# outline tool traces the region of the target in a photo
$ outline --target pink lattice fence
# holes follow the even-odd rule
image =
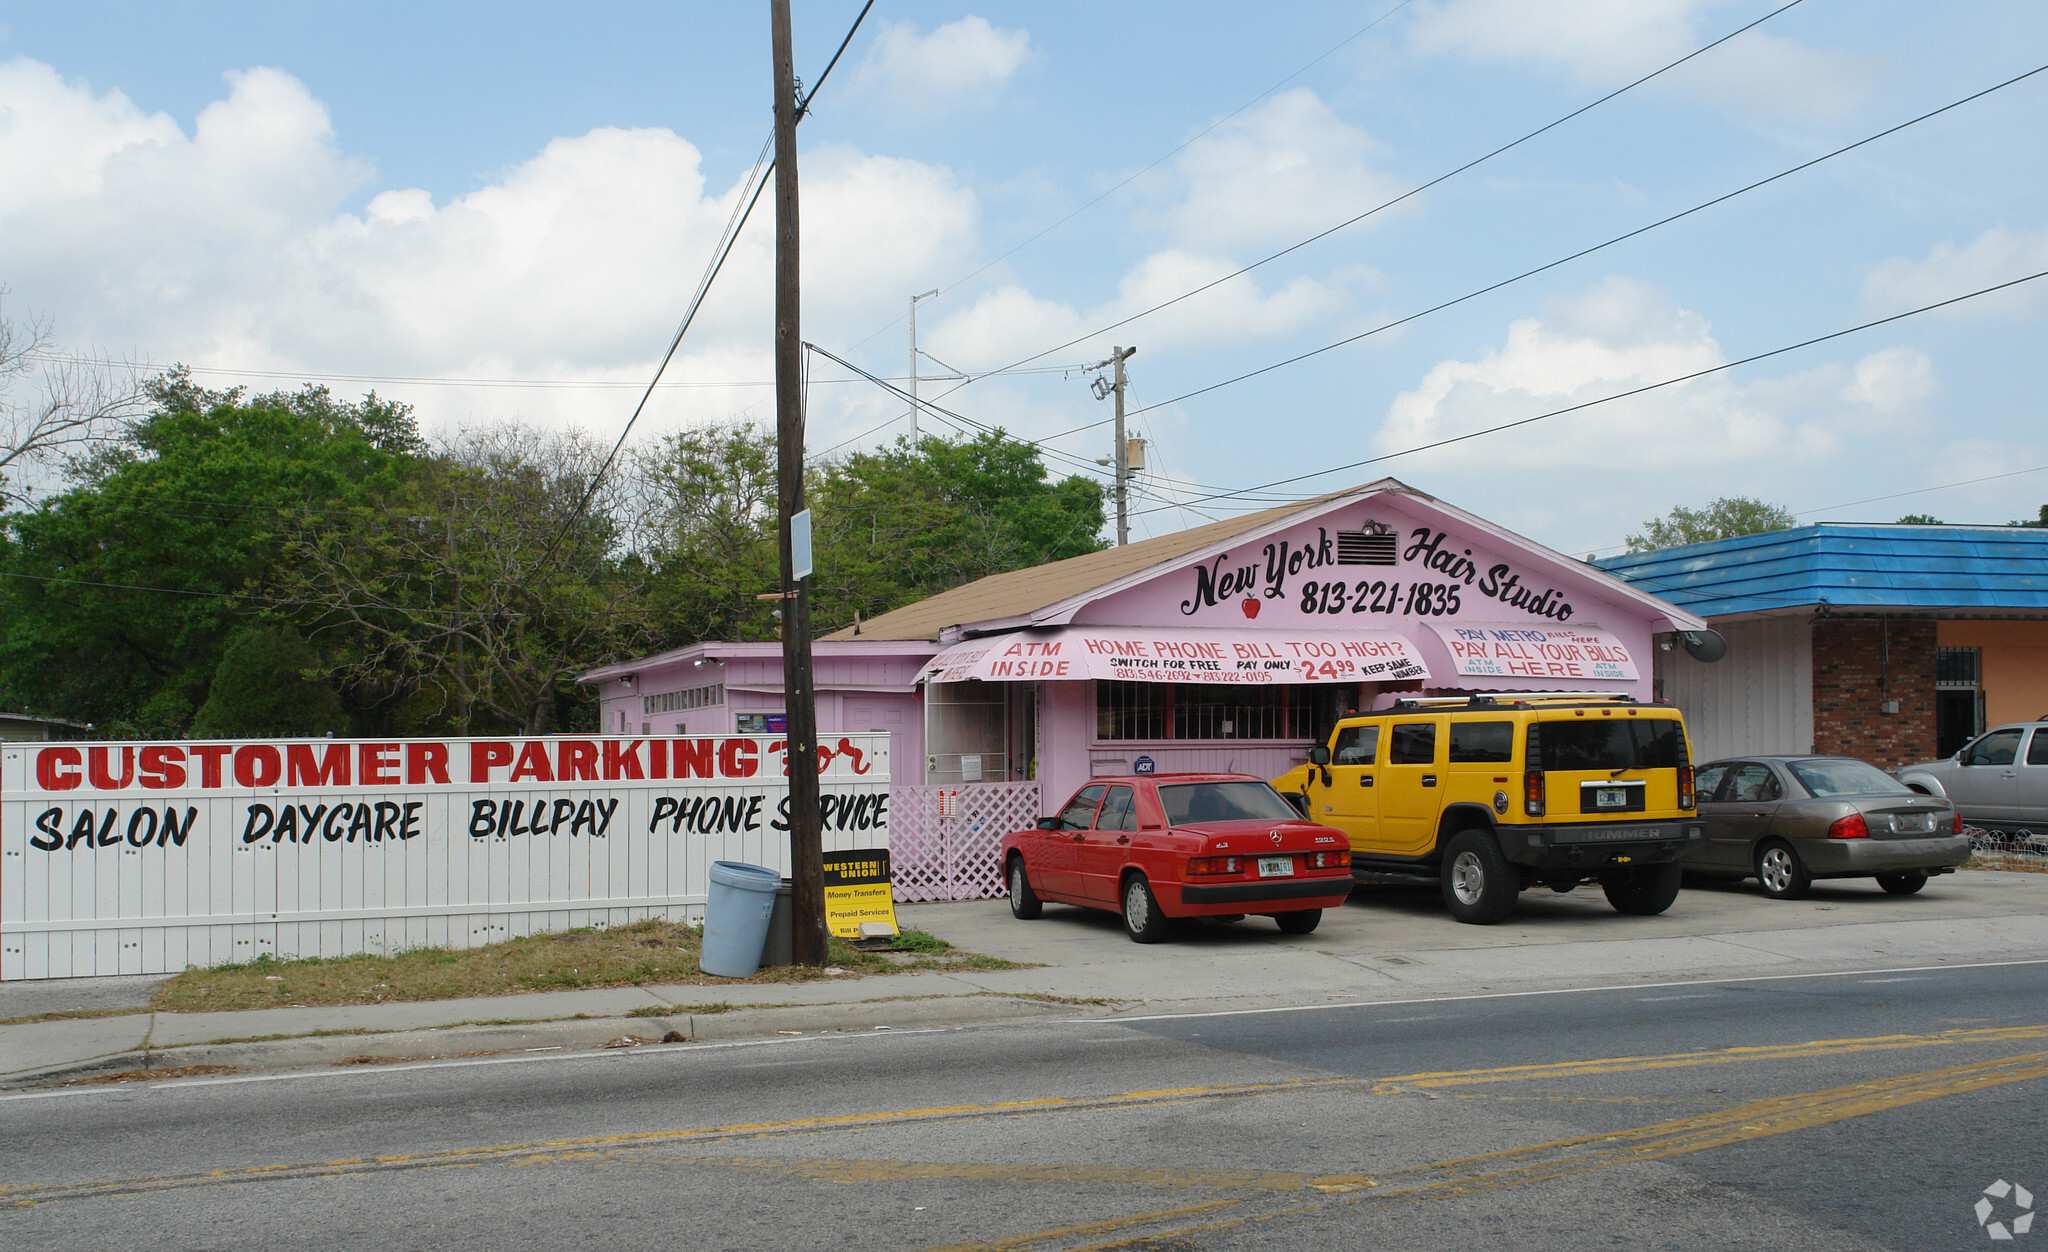
[[[947,787],[898,785],[891,788],[889,840],[895,899],[902,902],[964,900],[999,897],[1005,892],[998,847],[1005,834],[1033,827],[1040,813],[1037,782],[952,784]],[[952,816],[941,817],[941,790],[957,792]]]

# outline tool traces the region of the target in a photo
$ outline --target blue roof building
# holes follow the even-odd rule
[[[1705,667],[1680,652],[1658,655],[1659,692],[1685,709],[1701,757],[1811,751],[1859,756],[1890,767],[1952,751],[1988,725],[2036,719],[2048,711],[2048,528],[1891,524],[1820,524],[1601,560],[1598,566],[1705,619],[1730,642],[1726,661]]]

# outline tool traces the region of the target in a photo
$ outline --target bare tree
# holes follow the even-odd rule
[[[578,670],[611,658],[632,639],[641,616],[638,562],[620,553],[614,517],[626,489],[601,483],[586,507],[579,507],[605,451],[582,434],[559,435],[506,424],[464,432],[444,441],[411,479],[384,500],[346,513],[308,512],[298,530],[284,583],[290,595],[319,605],[318,632],[340,632],[349,642],[343,676],[370,689],[405,689],[438,697],[439,714],[464,734],[478,712],[536,734],[550,729],[557,694]]]
[[[0,307],[0,508],[27,502],[34,490],[34,479],[23,477],[35,470],[47,471],[74,459],[142,412],[144,399],[135,364],[80,360],[61,353],[49,321],[35,316],[21,322],[11,321]],[[33,399],[17,402],[11,397],[16,385],[38,376],[40,384]]]

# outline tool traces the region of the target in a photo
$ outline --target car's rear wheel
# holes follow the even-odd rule
[[[1015,917],[1024,920],[1037,919],[1042,913],[1042,903],[1029,882],[1024,860],[1021,854],[1013,854],[1008,863],[1007,882],[1010,907]]]
[[[1276,924],[1282,933],[1292,935],[1305,935],[1313,932],[1319,924],[1322,914],[1322,909],[1310,909],[1283,913],[1275,915]]]
[[[1878,874],[1875,880],[1885,892],[1892,895],[1908,895],[1916,893],[1922,889],[1928,881],[1928,875],[1922,873]]]
[[[1486,925],[1502,922],[1513,910],[1519,890],[1519,881],[1492,838],[1484,831],[1466,830],[1454,836],[1445,847],[1441,877],[1442,894],[1452,916],[1462,923]]]
[[[1159,910],[1156,899],[1145,878],[1138,874],[1133,874],[1124,883],[1122,894],[1122,916],[1128,935],[1134,942],[1150,944],[1160,942],[1167,938],[1171,929],[1170,919]]]
[[[1683,875],[1682,866],[1674,862],[1660,865],[1637,866],[1603,875],[1601,885],[1610,904],[1618,911],[1630,915],[1651,916],[1663,913],[1672,905],[1680,891]]]
[[[1763,844],[1757,851],[1755,866],[1757,876],[1764,894],[1775,899],[1795,899],[1805,897],[1812,882],[1797,854],[1789,844],[1776,840]]]

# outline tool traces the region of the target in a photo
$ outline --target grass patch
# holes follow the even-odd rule
[[[800,966],[772,967],[743,980],[722,979],[700,971],[701,930],[654,918],[619,928],[533,935],[470,949],[420,949],[396,954],[281,961],[266,956],[249,963],[187,971],[164,982],[152,996],[151,1009],[172,1012],[226,1011],[293,1006],[335,1006],[453,999],[544,991],[664,984],[792,983],[828,977],[925,970],[1017,968],[1012,963],[964,952],[922,931],[905,931],[898,943],[912,953],[866,953],[831,938],[826,960],[840,975]],[[665,1009],[655,1014],[723,1011],[708,1007]]]
[[[0,1018],[0,1026],[62,1020],[87,1019],[147,1013],[153,1010],[145,1005],[120,1008],[54,1011],[6,1018]]]
[[[132,1083],[240,1072],[237,1067],[229,1065],[194,1065],[168,1069],[136,1070],[72,1079],[56,1084],[65,1087]]]
[[[2041,874],[2048,873],[2048,860],[2038,859],[2010,859],[1995,857],[1989,860],[1974,855],[1962,868],[1967,869],[2005,872]]]

